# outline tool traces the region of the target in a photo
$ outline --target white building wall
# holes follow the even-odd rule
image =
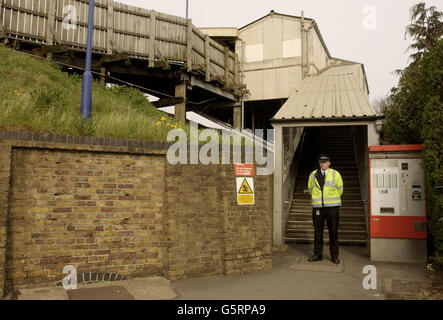
[[[251,93],[246,99],[247,101],[288,98],[295,82],[301,79],[301,51],[300,22],[295,18],[286,17],[275,14],[267,17],[243,29],[239,30],[239,36],[240,40],[236,42],[236,51],[239,55],[240,62],[243,57],[244,52],[244,67],[245,75],[244,82]]]
[[[288,98],[296,83],[302,79],[301,57],[302,53],[301,24],[300,18],[276,14],[272,14],[240,30],[238,34],[239,39],[236,44],[236,51],[241,62],[244,54],[244,82],[251,94],[246,99],[246,101]],[[308,62],[306,56],[309,52],[309,74],[314,75],[326,68],[329,62],[329,57],[314,27],[309,28],[312,24],[312,20],[305,19],[305,28],[309,30],[306,37],[305,48],[305,66]]]
[[[236,38],[235,50],[240,61],[245,63],[241,68],[243,81],[250,93],[244,100],[249,101],[279,99],[287,99],[296,87],[296,83],[302,80],[302,55],[301,18],[297,17],[272,13],[235,32],[232,28],[211,28],[203,29],[210,35]],[[312,19],[304,19],[304,26],[304,60],[306,76],[315,75],[332,65],[345,65],[351,62],[332,58],[325,47]],[[356,63],[356,68],[351,68],[350,72],[354,73],[360,86],[368,93],[365,75],[361,66]]]

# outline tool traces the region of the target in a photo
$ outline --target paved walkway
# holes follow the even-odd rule
[[[289,268],[304,256],[311,256],[313,249],[313,245],[298,245],[288,248],[288,252],[275,252],[273,258],[273,269],[265,271],[257,272],[244,275],[226,276],[221,275],[180,280],[173,282],[173,287],[178,295],[176,299],[350,299],[385,299],[384,279],[407,279],[426,280],[427,276],[425,265],[420,264],[378,263],[370,262],[367,248],[359,246],[340,246],[340,257],[343,261],[343,272],[338,272],[293,270]],[[362,272],[364,265],[375,265],[377,272],[377,290],[365,290],[362,285],[363,278],[367,275]],[[329,258],[328,247],[324,247],[324,258]]]
[[[340,246],[340,259],[344,262],[339,268],[326,260],[317,264],[313,270],[306,270],[306,258],[312,254],[313,245],[296,245],[288,248],[287,252],[274,252],[273,257],[273,269],[241,275],[228,276],[222,275],[185,279],[171,282],[164,278],[158,277],[94,284],[81,284],[78,288],[92,288],[115,286],[124,286],[123,290],[114,287],[116,292],[128,291],[129,297],[136,299],[236,299],[246,300],[251,299],[281,299],[285,300],[300,299],[333,299],[358,300],[395,298],[393,284],[401,284],[404,288],[404,279],[415,285],[428,283],[432,273],[426,270],[426,266],[422,264],[388,263],[370,262],[367,247],[355,246]],[[69,299],[68,293],[62,288],[56,286],[47,288],[20,289],[19,299]],[[377,273],[377,289],[364,290],[362,283],[363,279],[366,275],[361,272],[366,265],[375,265]],[[85,290],[87,294],[85,299],[100,299],[100,292],[107,292],[102,297],[113,297],[109,289],[103,288],[95,291],[98,297],[94,297],[94,290]],[[324,259],[328,258],[328,246],[324,247]],[[295,264],[300,263],[305,263],[301,268]]]
[[[71,291],[80,291],[86,289],[90,292],[86,294],[80,294],[78,299],[97,300],[115,299],[122,300],[132,299],[141,300],[167,300],[175,298],[177,295],[171,287],[170,281],[162,277],[152,277],[148,278],[142,278],[120,281],[89,284],[79,284],[76,290]],[[17,297],[18,300],[69,300],[68,291],[61,287],[54,286],[52,287],[25,289],[20,289],[20,293]],[[118,294],[108,289],[122,286],[127,290],[128,296]],[[94,289],[97,289],[94,294]]]

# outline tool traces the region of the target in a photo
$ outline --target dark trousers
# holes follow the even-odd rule
[[[326,219],[329,235],[329,246],[331,258],[338,258],[338,236],[339,214],[339,206],[336,207],[331,207],[313,208],[314,237],[314,255],[318,256],[322,256],[323,248],[323,241],[324,223]],[[321,214],[317,215],[316,212],[319,208]]]

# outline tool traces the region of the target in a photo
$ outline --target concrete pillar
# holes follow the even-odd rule
[[[175,97],[180,97],[184,99],[183,103],[176,104],[174,114],[175,118],[182,122],[185,122],[186,118],[186,102],[185,104],[186,96],[186,83],[181,83],[175,86]]]
[[[279,248],[285,244],[284,234],[283,211],[283,198],[282,194],[283,190],[283,128],[277,124],[273,124],[274,128],[274,196],[273,225],[273,247]]]
[[[379,133],[377,132],[375,124],[375,121],[371,122],[367,125],[368,135],[367,134],[368,140],[368,146],[371,145],[379,145],[380,143]]]
[[[105,67],[101,67],[100,70],[100,83],[103,85],[105,85],[106,75],[106,69]]]
[[[242,123],[242,117],[241,106],[234,106],[233,109],[233,127],[238,130],[241,131]]]

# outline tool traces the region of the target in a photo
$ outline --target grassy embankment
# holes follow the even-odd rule
[[[81,76],[73,76],[61,71],[59,67],[53,63],[42,61],[4,47],[0,47],[0,128],[10,130],[20,130],[77,135],[84,135],[102,137],[116,137],[160,141],[166,141],[168,131],[172,128],[183,128],[189,134],[189,125],[177,123],[175,119],[156,109],[143,95],[140,91],[132,88],[124,87],[105,88],[96,80],[93,84],[93,98],[91,119],[86,123],[82,120],[80,112],[81,98]]]

